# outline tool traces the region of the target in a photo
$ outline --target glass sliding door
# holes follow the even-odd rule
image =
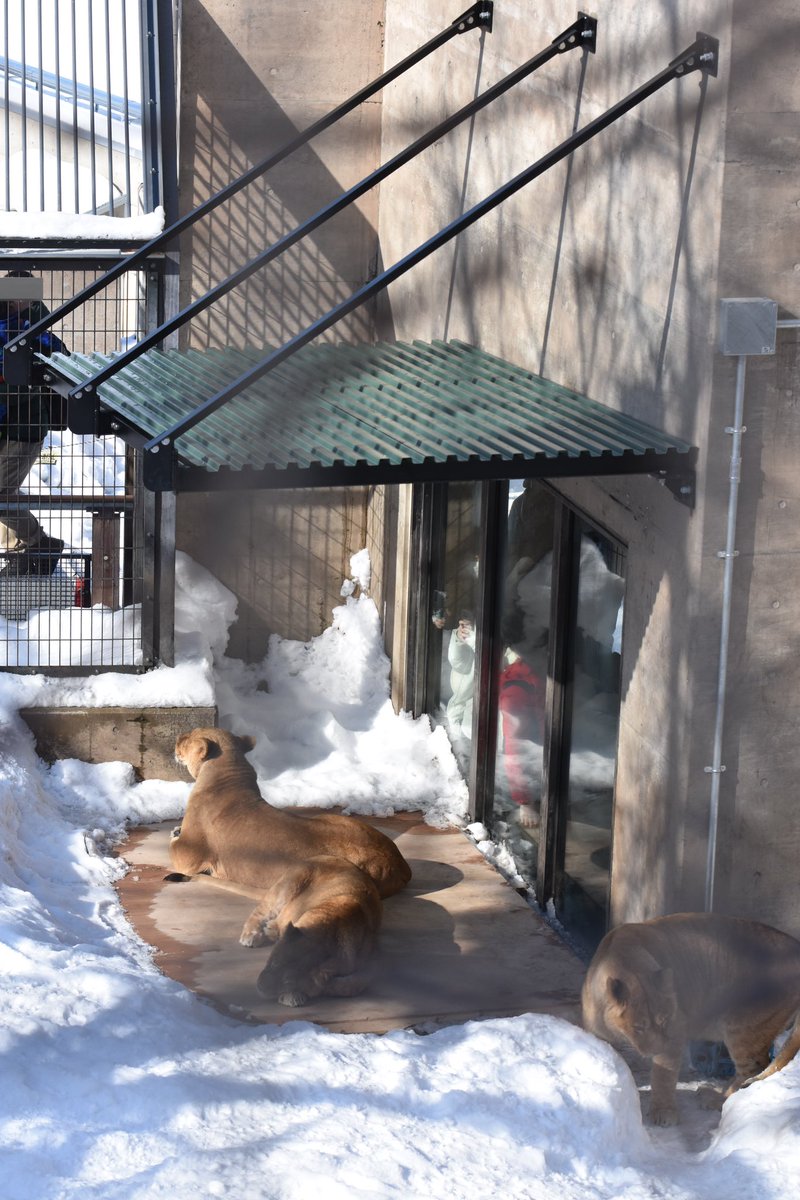
[[[446,729],[470,793],[471,812],[488,826],[494,840],[509,850],[521,875],[533,887],[539,904],[552,908],[574,939],[591,951],[605,932],[610,888],[614,789],[620,701],[620,660],[625,564],[624,548],[574,509],[543,481],[527,480],[420,484],[415,493],[415,589],[410,658],[415,713],[426,712]]]
[[[573,615],[567,630],[567,653],[570,670],[566,698],[563,757],[566,764],[557,815],[560,830],[555,901],[557,916],[591,950],[605,933],[610,885],[614,787],[620,704],[620,662],[624,585],[624,553],[622,548],[578,516],[573,521],[572,545],[574,586]]]
[[[551,586],[553,561],[554,496],[533,479],[510,483],[505,562],[498,583],[500,657],[496,684],[497,726],[497,750],[495,759],[492,826],[495,837],[508,846],[524,876],[535,885],[539,842],[546,690],[550,637]]]
[[[620,545],[565,504],[546,484],[533,480],[519,480],[509,485],[505,562],[496,580],[498,649],[493,701],[497,725],[497,744],[487,818],[494,839],[506,847],[542,906],[552,905],[560,921],[579,944],[591,951],[605,932],[610,888],[613,804],[620,697],[620,657],[624,583],[624,551]]]
[[[480,507],[481,485],[474,483],[451,483],[437,498],[438,545],[432,547],[430,556],[432,580],[425,673],[426,709],[433,719],[445,726],[463,773],[468,777],[472,748],[472,728],[475,693],[478,592],[481,539]]]

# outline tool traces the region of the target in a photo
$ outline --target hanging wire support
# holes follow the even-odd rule
[[[596,39],[596,21],[580,15],[577,20],[545,49],[425,134],[269,247],[233,274],[157,328],[70,393],[70,399],[80,400],[210,306],[298,242],[439,140],[457,126],[491,103],[553,58],[567,50],[592,48]],[[590,32],[592,39],[591,46],[580,38],[584,31]]]
[[[131,269],[141,265],[155,253],[169,247],[183,232],[311,140],[329,128],[360,105],[453,38],[474,29],[491,31],[493,11],[492,0],[479,0],[453,22],[422,46],[251,168],[133,253],[126,256],[100,277],[16,338],[8,342],[4,350],[4,378],[16,387],[29,383],[33,348],[39,336]]]
[[[477,221],[527,184],[548,170],[670,82],[696,70],[716,74],[718,58],[718,40],[700,33],[695,42],[658,74],[555,148],[488,197],[474,206],[438,233],[342,302],[173,425],[145,443],[143,448],[154,454],[162,447],[170,447],[177,438],[300,349]],[[145,471],[154,471],[145,461]],[[158,488],[165,486],[161,479]]]

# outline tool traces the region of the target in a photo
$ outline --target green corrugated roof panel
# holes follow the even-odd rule
[[[175,440],[180,479],[202,472],[246,472],[254,487],[432,478],[471,478],[525,474],[550,475],[622,474],[692,465],[695,451],[687,443],[524,369],[461,342],[363,345],[310,344]],[[116,414],[124,425],[151,438],[164,431],[266,356],[269,347],[239,350],[148,351],[98,388],[102,406]],[[49,358],[47,364],[74,387],[89,380],[114,356],[73,354]]]

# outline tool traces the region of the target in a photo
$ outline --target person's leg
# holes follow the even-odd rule
[[[2,523],[11,534],[5,538],[8,549],[6,564],[0,575],[51,575],[56,568],[64,544],[61,539],[50,537],[30,511],[15,503],[11,507],[0,509]],[[12,499],[21,500],[19,489],[31,470],[41,451],[42,442],[17,442],[4,439],[0,445],[0,503],[7,505]]]
[[[19,489],[30,472],[41,451],[42,442],[16,442],[3,438],[0,444],[0,502],[4,506],[0,511],[2,522],[14,536],[8,540],[9,550],[19,550],[36,543],[45,532],[31,512],[20,506]]]

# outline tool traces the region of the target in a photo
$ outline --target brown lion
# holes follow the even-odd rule
[[[245,946],[260,946],[271,942],[275,944],[257,982],[259,993],[284,1005],[299,1006],[320,995],[353,996],[364,990],[370,979],[363,967],[375,948],[382,913],[381,900],[374,882],[363,871],[343,859],[322,854],[286,870],[246,921],[240,940]]]
[[[746,1084],[754,1076],[772,1073],[767,1066],[771,1045],[800,1007],[800,942],[783,932],[758,922],[709,914],[681,914],[621,926],[604,936],[590,965],[582,991],[583,1026],[611,1043],[622,1039],[651,1060],[651,1120],[658,1125],[672,1125],[678,1120],[675,1092],[684,1046],[691,1039],[725,1042],[737,1074],[727,1094]],[[784,1066],[798,1048],[797,1030],[778,1062]]]
[[[194,779],[183,821],[170,840],[170,856],[174,871],[189,875],[205,873],[266,891],[275,885],[288,868],[319,855],[333,855],[355,865],[373,880],[382,899],[403,889],[411,877],[410,867],[390,838],[375,828],[352,817],[330,813],[313,815],[277,809],[264,800],[259,791],[255,769],[244,756],[254,747],[254,738],[214,728],[199,728],[176,739],[175,755]]]

